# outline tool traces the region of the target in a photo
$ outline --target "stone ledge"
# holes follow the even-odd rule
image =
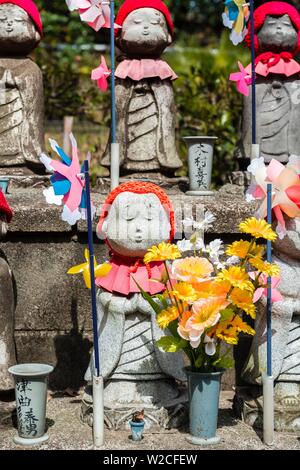
[[[248,204],[245,200],[243,193],[243,188],[228,184],[223,187],[212,196],[206,196],[198,197],[188,196],[183,193],[174,194],[170,195],[178,220],[182,212],[186,214],[191,213],[195,214],[196,210],[209,210],[216,216],[216,220],[210,232],[220,234],[238,234],[238,225],[243,219],[252,215],[256,208],[256,204]],[[7,195],[7,199],[14,212],[14,217],[9,229],[11,233],[32,233],[77,232],[87,232],[87,225],[84,221],[80,221],[77,225],[72,228],[65,222],[61,221],[61,215],[62,207],[47,204],[44,197],[41,189],[15,189],[12,193]],[[106,195],[95,192],[92,195],[93,202],[97,209],[97,215],[94,220],[94,231],[96,228],[99,214]]]

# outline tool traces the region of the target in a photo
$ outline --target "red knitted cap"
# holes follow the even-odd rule
[[[157,10],[161,12],[165,17],[168,27],[169,31],[172,36],[174,35],[174,25],[171,16],[170,11],[162,0],[125,0],[121,6],[117,15],[115,22],[120,26],[122,26],[127,16],[132,12],[138,9],[143,8],[152,8]],[[116,29],[116,33],[120,32],[120,29]]]
[[[40,14],[38,9],[34,2],[31,0],[0,0],[0,4],[8,4],[8,3],[17,5],[18,6],[27,12],[29,16],[30,16],[36,27],[36,28],[42,37],[43,33],[43,27]]]
[[[288,14],[290,18],[292,23],[296,29],[298,33],[298,41],[296,49],[294,52],[295,55],[300,49],[300,15],[296,8],[289,4],[285,2],[270,1],[261,5],[255,10],[254,15],[254,29],[256,34],[260,30],[263,25],[267,15],[276,16],[278,17],[283,15]],[[245,38],[245,42],[248,47],[251,48],[251,37],[250,26],[248,29],[248,33]],[[259,44],[258,39],[255,33],[254,39],[254,43],[256,52],[260,51],[259,50]]]
[[[137,194],[155,194],[159,199],[164,208],[165,208],[169,211],[170,225],[170,241],[172,241],[174,237],[175,231],[175,220],[174,209],[170,200],[165,192],[158,186],[154,184],[145,182],[140,182],[134,181],[132,182],[124,183],[119,186],[110,193],[103,204],[99,220],[97,227],[97,233],[100,233],[102,228],[103,223],[107,216],[110,208],[112,204],[118,195],[125,192],[129,192]]]
[[[11,209],[7,202],[2,190],[0,190],[0,214],[3,214],[3,212],[6,216],[8,224],[11,221],[13,214]]]

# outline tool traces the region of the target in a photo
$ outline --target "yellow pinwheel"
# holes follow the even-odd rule
[[[73,267],[68,270],[67,274],[82,274],[84,279],[85,284],[88,289],[91,289],[90,269],[89,260],[89,250],[85,249],[84,255],[86,260],[86,262],[82,264]],[[94,262],[95,278],[102,277],[108,275],[112,267],[110,264],[106,263],[99,265],[97,265],[96,259],[94,256]]]

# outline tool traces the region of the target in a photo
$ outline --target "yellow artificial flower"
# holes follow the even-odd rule
[[[253,329],[237,315],[232,317],[232,318],[219,323],[214,329],[211,333],[213,335],[229,344],[235,345],[238,344],[238,337],[240,332],[243,332],[253,336],[255,334],[255,330]]]
[[[239,266],[231,266],[227,269],[223,269],[217,276],[217,280],[222,281],[229,281],[232,287],[239,287],[240,289],[245,290],[253,291],[254,287],[250,279],[248,274],[245,269]]]
[[[214,270],[213,266],[206,258],[196,257],[189,257],[174,261],[172,268],[172,274],[175,279],[187,282],[198,283],[207,280],[211,274]]]
[[[160,312],[157,316],[157,321],[160,328],[165,329],[168,327],[171,322],[175,320],[179,317],[179,313],[176,307],[174,306],[173,306]]]
[[[85,248],[84,254],[86,261],[87,262],[73,267],[68,270],[67,274],[77,274],[82,273],[86,287],[91,290],[90,268],[89,259],[89,250]],[[99,265],[98,266],[95,258],[94,256],[94,268],[95,278],[107,276],[112,268],[111,264],[106,263]]]
[[[231,291],[230,298],[231,302],[239,308],[243,310],[254,319],[255,319],[256,315],[256,308],[254,304],[253,303],[253,294],[250,292],[246,290],[242,290],[236,287]]]
[[[241,232],[249,234],[256,238],[263,238],[272,241],[276,241],[277,235],[272,229],[271,225],[266,222],[265,220],[261,219],[257,219],[254,217],[245,220],[244,222],[240,223],[239,228]]]
[[[248,255],[258,257],[262,257],[264,252],[264,247],[261,245],[257,245],[256,243],[252,243],[252,247],[250,241],[241,240],[240,241],[236,241],[229,245],[226,250],[226,254],[229,256],[236,256],[243,259]],[[250,248],[250,252],[249,251]]]
[[[174,260],[181,257],[182,256],[177,246],[173,244],[164,242],[163,242],[158,245],[159,246],[154,246],[147,251],[147,253],[144,258],[144,262],[145,264],[149,264],[150,262],[170,260]]]
[[[196,300],[197,299],[197,295],[195,290],[191,284],[184,282],[178,282],[173,286],[173,290],[169,293],[172,295],[178,300],[180,300],[186,302],[192,302]]]
[[[278,265],[274,263],[265,262],[260,259],[254,258],[249,260],[250,264],[253,266],[260,272],[267,276],[276,277],[274,276],[279,276],[280,272],[280,269]]]

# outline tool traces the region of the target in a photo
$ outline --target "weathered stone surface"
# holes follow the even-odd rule
[[[44,105],[42,73],[38,66],[27,56],[37,45],[41,38],[31,18],[20,6],[9,3],[0,5],[0,92],[0,167],[12,168],[11,173],[15,167],[31,168],[35,172],[44,172],[39,157],[44,147]]]
[[[4,258],[0,257],[0,390],[8,390],[14,387],[14,382],[12,377],[8,372],[8,368],[16,363],[14,336],[14,297],[11,273],[8,264]]]
[[[281,162],[286,162],[291,154],[300,155],[300,137],[297,125],[300,116],[299,93],[300,80],[297,72],[288,77],[288,73],[270,73],[266,76],[260,75],[257,70],[256,80],[257,142],[260,146],[260,154],[268,163],[273,157]],[[277,16],[267,15],[263,25],[257,33],[258,45],[257,56],[266,53],[272,54],[287,53],[291,56],[295,55],[298,38],[297,31],[288,14]],[[245,161],[251,159],[252,129],[252,114],[251,110],[252,102],[251,92],[248,97],[244,97],[244,101],[241,143],[236,155],[241,158],[241,170],[245,170]],[[269,63],[265,56],[260,60],[265,60],[270,68],[274,57]]]
[[[48,356],[38,355],[40,348],[34,345],[34,341],[24,340],[27,334],[32,338],[41,333],[47,346],[43,350],[51,350],[55,360],[55,350],[52,339],[62,331],[66,332],[60,343],[62,350],[65,338],[71,331],[91,331],[91,317],[90,294],[84,286],[81,276],[70,276],[66,274],[68,268],[83,261],[83,252],[87,244],[87,223],[81,222],[71,229],[68,224],[61,221],[61,208],[47,205],[42,193],[42,188],[38,189],[14,190],[6,197],[14,212],[14,217],[5,240],[0,245],[7,258],[15,280],[17,306],[16,311],[16,333],[24,342],[17,341],[18,362],[25,362],[30,359],[33,352],[45,362]],[[211,197],[188,197],[183,194],[171,195],[177,218],[178,236],[182,236],[181,219],[191,215],[202,214],[203,210],[211,210],[217,217],[209,236],[219,235],[229,241],[238,236],[238,224],[245,217],[253,214],[254,207],[246,203],[239,188],[232,186],[228,186]],[[108,259],[108,249],[95,235],[95,253],[99,263]],[[105,196],[95,192],[92,197],[98,214],[94,221],[94,230],[98,221],[99,212]],[[229,372],[223,381],[225,387],[229,387],[234,383],[233,372]],[[59,379],[64,385],[66,376],[64,372],[60,373],[63,369],[58,369],[56,383],[59,389]]]
[[[73,329],[61,331],[16,331],[15,336],[19,363],[34,362],[39,362],[49,364],[54,366],[54,370],[50,377],[50,388],[57,390],[63,390],[68,387],[77,389],[84,384],[84,372],[88,364],[92,345],[92,333],[87,331],[83,333],[75,326]]]
[[[276,418],[276,426],[278,430],[287,429],[294,431],[300,429],[300,304],[299,299],[300,295],[300,218],[287,220],[287,234],[283,240],[279,240],[274,243],[274,260],[281,268],[281,281],[278,288],[283,297],[283,301],[273,303],[272,316],[272,359],[273,375],[275,382],[275,399],[276,407],[280,412]],[[261,373],[267,370],[266,314],[266,301],[260,304],[255,327],[257,333],[253,340],[248,358],[242,372],[242,377],[245,382],[253,384],[256,388],[261,382]]]
[[[175,136],[176,118],[174,93],[171,80],[173,74],[171,70],[168,75],[168,65],[158,60],[163,51],[172,41],[165,16],[155,8],[139,8],[128,14],[117,38],[118,45],[125,57],[121,57],[125,62],[118,67],[129,68],[126,73],[119,73],[119,68],[116,71],[116,107],[118,142],[120,142],[120,161],[122,173],[159,170],[172,173],[183,165],[177,153]],[[101,162],[103,166],[110,166],[110,145],[108,144],[104,157]],[[133,69],[133,60],[137,60],[134,66],[135,72],[132,76],[129,69]],[[164,74],[160,73],[163,68]]]

